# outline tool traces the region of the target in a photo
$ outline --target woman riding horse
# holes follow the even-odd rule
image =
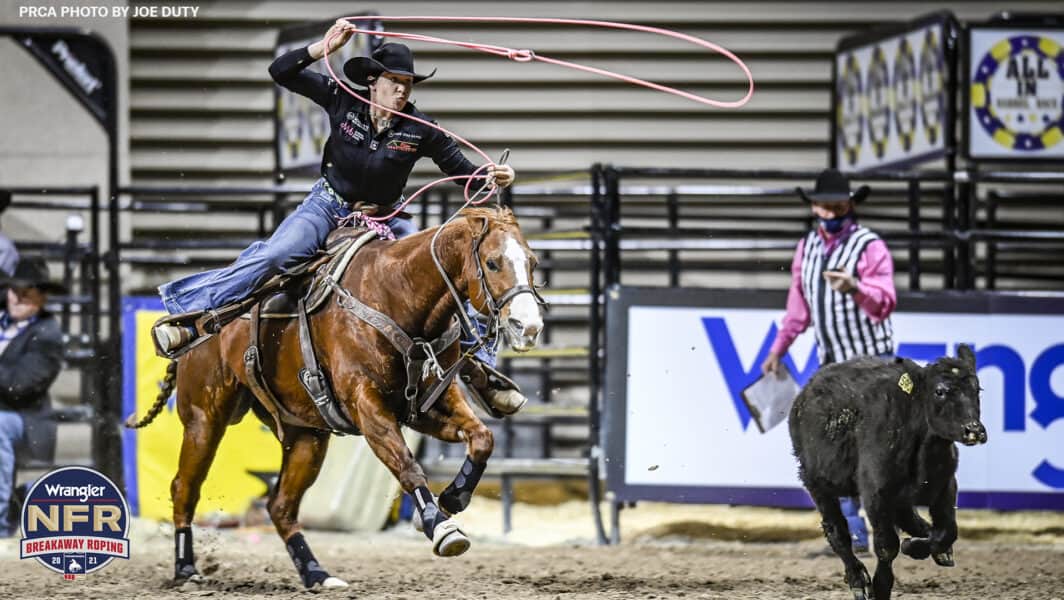
[[[493,449],[493,434],[473,412],[453,380],[436,402],[411,414],[404,393],[407,377],[402,354],[397,353],[388,334],[359,313],[359,307],[376,307],[410,338],[437,341],[454,328],[455,314],[467,301],[491,320],[516,352],[533,349],[543,325],[541,308],[531,282],[535,261],[509,209],[468,208],[442,226],[397,241],[371,243],[354,256],[332,291],[337,301],[328,301],[308,318],[309,336],[345,417],[359,428],[370,448],[413,498],[423,530],[438,556],[455,556],[468,550],[469,541],[451,516],[467,507]],[[277,422],[253,397],[243,359],[252,334],[251,321],[240,318],[172,363],[153,408],[134,428],[145,426],[166,406],[176,380],[176,410],[184,426],[178,469],[171,487],[175,533],[175,581],[196,577],[191,526],[200,490],[226,428],[251,410],[284,441],[282,466],[268,503],[268,511],[306,587],[347,585],[319,565],[300,530],[298,519],[300,501],[320,470],[331,433],[325,421],[298,381],[303,365],[299,323],[295,320],[264,320],[258,335],[274,343],[263,347],[263,375],[287,417]],[[454,481],[436,498],[428,488],[426,476],[403,439],[399,423],[444,441],[466,443],[468,455]],[[453,366],[462,354],[455,337],[436,357],[439,366]]]
[[[355,204],[388,207],[398,202],[414,164],[421,156],[429,156],[446,175],[471,175],[477,168],[465,158],[453,139],[440,131],[368,105],[346,93],[331,78],[305,69],[323,56],[326,46],[331,54],[341,48],[353,35],[341,19],[331,27],[322,40],[278,57],[268,70],[279,85],[309,98],[327,111],[332,129],[321,162],[321,176],[303,203],[279,225],[269,240],[254,242],[228,267],[196,274],[159,286],[164,306],[171,315],[188,315],[219,308],[240,301],[269,278],[314,256],[341,219],[350,215]],[[344,72],[353,83],[369,88],[371,101],[396,112],[431,120],[408,102],[414,84],[433,76],[415,73],[412,53],[404,44],[384,44],[369,57],[355,57],[344,64]],[[461,375],[470,384],[472,394],[494,417],[516,413],[527,400],[512,382],[494,369],[494,355],[482,350]],[[205,333],[181,318],[159,323],[153,331],[159,349],[169,357]],[[490,165],[487,177],[505,188],[516,178],[512,166]],[[385,223],[399,239],[418,230],[409,218],[395,217]]]

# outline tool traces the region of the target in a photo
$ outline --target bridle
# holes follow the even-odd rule
[[[472,259],[476,269],[476,277],[485,300],[486,307],[476,309],[482,313],[487,309],[487,335],[483,337],[464,309],[462,299],[453,281],[439,259],[436,249],[437,238],[448,223],[461,213],[457,212],[440,227],[434,235],[430,246],[431,254],[435,265],[456,303],[457,308],[456,312],[463,328],[476,342],[471,350],[466,351],[470,354],[486,345],[497,345],[500,340],[498,333],[501,325],[501,311],[520,294],[530,294],[541,307],[550,306],[533,285],[516,284],[510,288],[497,299],[493,296],[488,286],[485,274],[480,261],[480,247],[489,230],[489,219],[485,218],[482,229],[473,239],[471,247]]]

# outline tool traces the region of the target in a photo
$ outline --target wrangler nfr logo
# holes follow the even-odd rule
[[[22,513],[21,524],[23,536],[20,549],[21,559],[34,558],[46,567],[70,579],[99,570],[116,558],[129,558],[129,509],[123,494],[108,478],[93,469],[82,467],[65,467],[52,472],[40,479],[29,492]]]

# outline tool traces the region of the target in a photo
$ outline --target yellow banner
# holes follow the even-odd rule
[[[202,489],[196,513],[198,519],[208,515],[241,517],[246,512],[253,500],[266,494],[268,490],[262,479],[252,473],[274,474],[279,470],[281,462],[280,444],[269,430],[250,411],[241,422],[227,429]],[[126,430],[123,444],[127,497],[134,514],[147,518],[170,520],[172,516],[170,485],[176,473],[184,429],[176,410],[176,394],[150,425],[135,431]],[[124,402],[126,414],[134,410],[139,417],[143,416],[156,400],[168,361],[155,355],[150,336],[151,325],[165,313],[156,299],[126,299],[124,320]]]

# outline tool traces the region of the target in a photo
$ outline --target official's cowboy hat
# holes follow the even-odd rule
[[[432,77],[437,69],[426,75],[419,74],[414,71],[413,53],[406,45],[399,43],[389,43],[381,46],[372,53],[371,57],[356,57],[349,60],[344,64],[343,71],[350,81],[360,86],[369,86],[369,77],[377,77],[383,72],[411,76],[415,84]]]
[[[823,171],[817,178],[814,189],[810,192],[806,192],[802,187],[796,187],[796,191],[805,202],[839,202],[850,200],[857,203],[865,199],[870,192],[870,188],[866,185],[862,185],[855,191],[851,193],[849,180],[837,170],[829,168]]]
[[[67,288],[63,285],[50,279],[47,265],[43,259],[35,258],[21,258],[12,276],[0,276],[0,285],[19,288],[36,288],[47,294],[56,294],[63,295],[68,292]]]

